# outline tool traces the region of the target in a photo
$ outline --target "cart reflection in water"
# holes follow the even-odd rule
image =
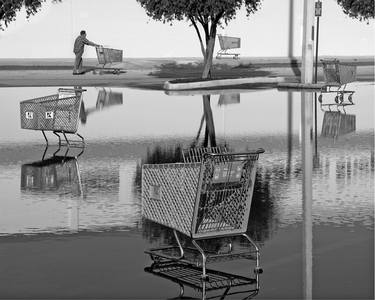
[[[50,194],[54,195],[65,196],[70,195],[67,205],[68,215],[68,223],[71,231],[78,231],[79,223],[79,200],[83,195],[82,185],[79,166],[77,158],[84,152],[82,148],[79,153],[74,156],[68,155],[70,150],[69,148],[65,149],[58,148],[53,154],[46,158],[48,147],[46,147],[41,160],[30,163],[24,164],[21,167],[21,192],[25,194],[34,193],[42,193],[46,195]]]
[[[223,299],[228,296],[235,295],[244,299],[250,299],[256,296],[259,291],[259,275],[257,274],[252,278],[223,272],[215,270],[207,269],[208,280],[202,280],[201,273],[201,268],[197,266],[176,261],[155,261],[143,270],[148,273],[170,280],[178,284],[180,288],[179,296],[174,299],[188,298],[189,299],[195,299],[190,297],[184,296],[186,287],[192,288],[196,291],[201,293],[201,299],[208,299],[208,292],[209,294],[209,299],[215,299],[213,298]]]
[[[240,102],[240,93],[232,93],[230,94],[220,94],[218,102],[218,105],[221,106],[236,104],[239,104]]]
[[[343,113],[339,111],[328,111],[324,113],[324,115],[321,135],[324,137],[329,137],[336,138],[339,136],[347,134],[356,131],[356,116]]]
[[[240,279],[252,284],[258,281],[258,275],[262,270],[259,265],[260,253],[257,245],[246,233],[248,224],[256,171],[257,161],[263,149],[242,153],[228,153],[225,148],[194,148],[183,152],[183,163],[157,164],[143,164],[142,169],[142,215],[149,220],[171,228],[177,244],[146,250],[155,264],[153,270],[167,266],[167,272],[169,267],[188,270],[199,277],[206,284],[199,283],[196,288],[213,285],[217,274],[230,277],[227,273],[210,270],[206,268],[206,263],[244,259],[255,262],[254,270],[256,278]],[[226,246],[214,250],[210,241],[221,237],[227,241]],[[237,236],[242,236],[246,242],[246,247],[234,247],[230,239]],[[190,246],[181,243],[177,230],[190,239]]]
[[[84,102],[82,102],[80,117],[81,123],[86,124],[88,115],[93,114],[91,113],[97,112],[110,107],[123,104],[123,93],[121,92],[111,90],[113,89],[107,88],[101,88],[98,92],[97,100],[96,103],[95,107],[93,107],[85,108]]]

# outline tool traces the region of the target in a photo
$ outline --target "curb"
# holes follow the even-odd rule
[[[172,83],[167,80],[164,84],[164,89],[169,91],[184,90],[215,88],[219,87],[230,86],[242,85],[247,84],[253,84],[276,83],[280,83],[286,81],[284,77],[251,77],[249,78],[223,79],[206,81],[202,81],[183,83]]]

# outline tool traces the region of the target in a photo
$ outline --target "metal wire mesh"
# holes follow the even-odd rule
[[[142,176],[142,199],[143,203],[142,207],[144,216],[149,219],[156,222],[175,229],[187,235],[190,235],[191,229],[191,223],[193,216],[195,198],[198,187],[198,181],[200,169],[200,164],[171,164],[143,165]]]
[[[121,50],[109,48],[101,47],[96,47],[96,51],[99,64],[105,64],[117,62],[122,62],[123,56],[123,51]]]
[[[201,162],[204,154],[209,153],[219,154],[220,153],[226,153],[228,149],[224,146],[220,146],[218,147],[205,147],[193,148],[183,149],[182,151],[183,161],[186,163]]]
[[[256,163],[258,159],[258,154],[220,154],[218,155],[206,155],[203,162],[204,166],[202,175],[202,184],[198,202],[196,206],[195,217],[193,228],[193,234],[197,237],[205,237],[213,235],[223,235],[228,234],[241,233],[246,231],[252,196],[256,172]]]
[[[259,152],[239,154],[204,154],[202,163],[184,163],[172,164],[144,165],[142,175],[142,188],[143,214],[146,218],[177,230],[194,238],[202,238],[242,233],[246,232],[256,171],[256,163],[258,159]]]
[[[63,131],[67,133],[76,133],[78,128],[79,113],[81,104],[81,97],[77,96],[68,97],[64,98],[60,98],[58,94],[22,101],[20,104],[20,110],[21,128],[26,129],[50,131]]]
[[[356,66],[344,64],[335,59],[336,60],[321,60],[323,65],[323,71],[325,83],[330,84],[334,84],[341,85],[352,82],[356,80]]]
[[[232,37],[228,36],[218,35],[219,42],[221,50],[223,50],[239,48],[241,47],[241,39],[237,37]]]

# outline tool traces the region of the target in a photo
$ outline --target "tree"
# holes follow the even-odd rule
[[[46,0],[0,0],[0,30],[4,30],[8,25],[8,24],[16,19],[16,14],[20,11],[22,7],[25,7],[27,16],[28,19],[32,15],[36,14],[41,8],[43,2],[46,2]],[[52,0],[52,2],[59,2],[62,0]]]
[[[211,69],[216,36],[218,26],[222,26],[227,25],[229,21],[235,18],[238,11],[244,5],[248,16],[257,11],[260,7],[261,0],[137,0],[146,11],[147,15],[153,19],[165,23],[171,23],[174,21],[180,21],[185,20],[191,23],[195,30],[198,36],[203,57],[204,58],[202,78],[209,78]]]
[[[369,21],[369,19],[374,19],[375,15],[375,13],[374,0],[337,0],[338,4],[342,7],[345,14],[349,15],[349,17],[353,18],[358,19],[361,21]]]

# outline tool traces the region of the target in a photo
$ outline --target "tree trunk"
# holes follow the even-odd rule
[[[212,112],[210,104],[210,95],[203,95],[203,99],[204,113],[206,124],[206,132],[205,141],[208,135],[210,142],[210,146],[212,147],[216,147],[216,139],[215,130]],[[207,142],[208,141],[204,142],[207,143]]]
[[[216,35],[216,26],[217,25],[213,24],[208,38],[206,44],[206,50],[204,60],[204,67],[203,71],[202,76],[203,79],[210,78],[210,73],[212,65],[213,59],[213,54],[215,45]]]

